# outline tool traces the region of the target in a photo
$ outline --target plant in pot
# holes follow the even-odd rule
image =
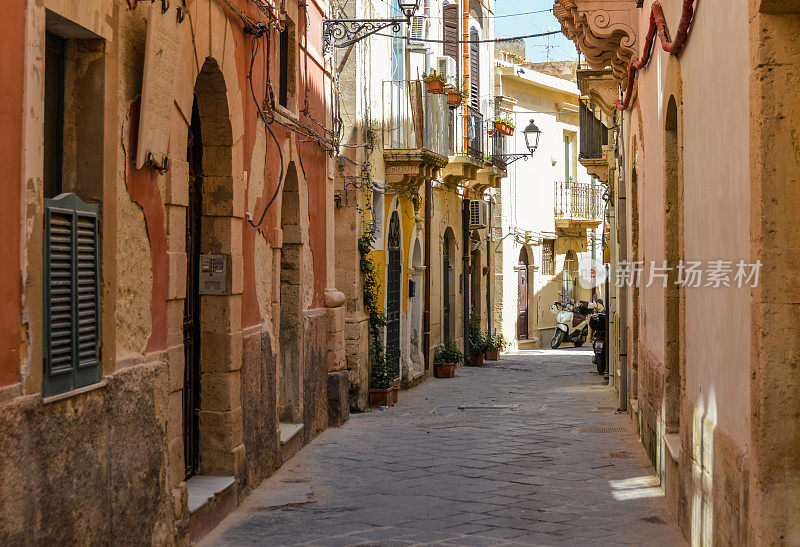
[[[447,82],[445,77],[436,73],[433,69],[431,73],[424,76],[424,79],[427,85],[427,92],[433,94],[445,94],[444,87]]]
[[[463,353],[459,350],[452,338],[447,338],[443,344],[436,347],[434,351],[434,359],[436,376],[439,378],[453,378],[455,369],[458,363],[463,361],[464,357]]]
[[[487,331],[485,335],[486,345],[485,360],[495,361],[499,360],[499,354],[505,347],[506,343],[502,334],[492,334],[491,332]]]
[[[466,91],[457,89],[455,87],[451,87],[446,89],[447,97],[447,103],[450,108],[456,108],[461,105],[464,101],[466,97]]]
[[[514,133],[515,128],[515,124],[511,120],[504,118],[497,118],[495,121],[495,129],[505,135],[512,136]]]
[[[370,256],[374,239],[374,234],[371,225],[367,223],[363,234],[358,241],[358,246],[360,258],[360,269],[362,276],[362,293],[364,308],[368,318],[368,338],[369,358],[371,363],[369,385],[369,403],[373,406],[391,406],[396,402],[399,387],[395,385],[385,357],[385,353],[381,335],[383,327],[386,323],[385,318],[379,307],[380,282],[376,265]]]
[[[470,315],[469,326],[470,354],[469,366],[483,366],[483,359],[486,348],[486,341],[480,329],[480,317],[474,312]]]

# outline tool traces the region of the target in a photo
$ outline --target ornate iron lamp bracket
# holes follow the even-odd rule
[[[525,154],[497,154],[493,156],[496,157],[504,161],[506,165],[509,165],[515,161],[521,159],[528,160],[528,158],[532,156],[532,153],[527,153]]]
[[[393,32],[399,32],[403,23],[408,23],[408,19],[327,19],[323,21],[323,49],[325,53],[329,52],[332,47],[345,47],[357,42],[364,38],[377,32],[385,28],[390,27]]]

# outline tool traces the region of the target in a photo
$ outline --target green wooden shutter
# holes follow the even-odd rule
[[[44,362],[43,394],[47,396],[62,393],[98,382],[101,378],[100,355],[100,292],[99,207],[85,203],[73,194],[62,194],[55,199],[44,199]]]

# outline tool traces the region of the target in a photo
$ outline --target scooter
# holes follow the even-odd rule
[[[556,302],[550,306],[550,310],[556,317],[556,331],[551,342],[551,349],[558,349],[563,341],[569,342],[573,343],[574,347],[581,347],[586,341],[588,337],[589,321],[595,311],[598,307],[598,302],[591,302],[583,301],[576,303],[571,301],[566,303]]]
[[[605,374],[607,369],[605,352],[607,335],[607,313],[603,310],[593,315],[590,319],[589,324],[592,330],[593,350],[594,355],[592,361],[596,366],[598,374]],[[596,301],[602,306],[603,302],[600,298]]]

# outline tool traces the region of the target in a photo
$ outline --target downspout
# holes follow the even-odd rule
[[[489,219],[488,226],[489,226],[487,238],[487,266],[489,270],[487,274],[486,288],[487,296],[487,331],[492,332],[492,317],[493,313],[491,293],[492,284],[491,279],[494,269],[492,266],[492,253],[489,252],[492,248],[491,240],[492,228],[492,201],[490,196],[488,203],[488,213]]]
[[[463,263],[462,285],[463,289],[463,325],[464,347],[465,364],[468,364],[470,351],[471,350],[469,336],[470,296],[469,268],[470,264],[470,243],[469,220],[469,213],[470,201],[465,189],[465,195],[462,202],[462,227],[463,253],[462,257]]]
[[[432,181],[426,178],[425,184],[424,251],[424,263],[425,273],[424,290],[423,329],[424,333],[423,337],[424,367],[426,371],[431,370],[430,361],[430,314],[431,302],[430,298],[431,292],[431,229],[432,207]]]

